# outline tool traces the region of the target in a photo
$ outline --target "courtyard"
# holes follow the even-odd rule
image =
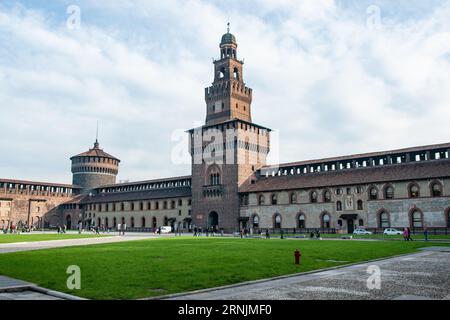
[[[229,237],[206,238],[180,237],[148,237],[144,239],[128,236],[110,243],[93,244],[104,239],[89,239],[94,242],[82,246],[74,242],[68,247],[4,253],[0,254],[0,274],[12,278],[30,282],[49,289],[89,299],[133,299],[148,298],[237,284],[244,282],[296,274],[406,254],[416,254],[420,248],[441,246],[448,247],[446,243],[423,242],[338,240],[280,239],[244,239]],[[81,274],[81,290],[69,290],[66,285],[68,266],[80,266]],[[302,254],[300,265],[294,265],[294,252],[298,248]],[[120,237],[110,237],[116,239]]]

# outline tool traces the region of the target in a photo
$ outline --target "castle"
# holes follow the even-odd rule
[[[193,175],[128,183],[116,183],[120,160],[102,150],[98,141],[87,151],[71,158],[73,178],[72,184],[62,184],[0,179],[0,227],[6,228],[12,224],[19,226],[25,225],[40,228],[65,224],[70,229],[76,229],[81,224],[86,228],[98,226],[114,229],[120,224],[126,224],[129,231],[151,231],[160,226],[168,225],[186,230],[196,227],[214,227],[230,232],[245,228],[291,229],[303,232],[320,227],[324,232],[352,232],[357,226],[369,229],[383,229],[389,227],[409,227],[420,230],[426,227],[445,230],[450,227],[450,143],[275,165],[266,165],[266,158],[270,150],[270,129],[252,122],[251,112],[252,90],[244,84],[243,62],[238,59],[236,38],[228,31],[220,41],[220,59],[214,61],[214,83],[205,89],[206,113],[205,125],[189,130]]]

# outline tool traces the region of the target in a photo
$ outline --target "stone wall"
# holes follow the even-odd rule
[[[36,191],[1,189],[0,192],[0,200],[1,204],[0,209],[0,226],[9,222],[17,225],[18,223],[27,224],[37,227],[41,227],[51,225],[57,225],[61,219],[59,205],[72,199],[72,195],[65,193],[37,192]]]

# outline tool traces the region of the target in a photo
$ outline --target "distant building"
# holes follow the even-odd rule
[[[96,141],[93,148],[72,158],[73,185],[67,185],[0,179],[0,228],[13,224],[39,227],[64,224],[71,228],[77,228],[80,222],[86,228],[97,226],[114,229],[120,224],[134,231],[150,231],[160,226],[169,225],[186,230],[195,227],[214,227],[233,232],[242,228],[259,229],[288,228],[303,232],[318,228],[326,232],[352,232],[357,226],[372,229],[392,227],[410,227],[421,230],[425,227],[442,229],[450,227],[450,143],[284,164],[268,166],[265,159],[270,151],[270,129],[252,122],[251,112],[252,90],[244,84],[243,62],[238,59],[236,38],[228,31],[222,38],[220,45],[220,59],[214,62],[214,80],[211,86],[205,89],[206,121],[204,126],[189,130],[192,161],[192,176],[187,176],[138,182],[116,183],[120,160],[104,152]]]

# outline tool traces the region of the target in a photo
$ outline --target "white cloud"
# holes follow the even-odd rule
[[[177,129],[189,129],[197,121],[204,121],[203,89],[213,80],[211,58],[218,56],[218,44],[228,18],[232,19],[232,31],[238,37],[240,57],[245,57],[245,82],[254,89],[253,121],[280,131],[281,145],[279,159],[284,162],[409,146],[445,142],[450,136],[450,11],[450,1],[444,1],[429,13],[409,19],[392,16],[383,17],[381,30],[369,31],[365,23],[367,11],[339,5],[334,1],[233,1],[229,7],[218,1],[117,1],[100,4],[81,0],[82,29],[70,31],[65,28],[65,6],[56,17],[43,7],[6,9],[0,6],[0,86],[1,126],[0,148],[7,157],[2,157],[0,176],[25,179],[70,181],[70,156],[83,151],[94,141],[96,119],[101,121],[100,142],[106,151],[122,159],[119,179],[139,180],[165,176],[190,174],[189,166],[171,166],[172,132]]]

